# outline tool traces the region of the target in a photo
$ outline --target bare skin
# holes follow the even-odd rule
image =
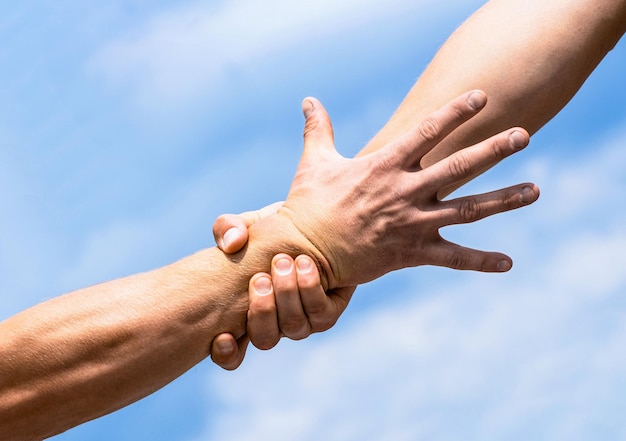
[[[358,228],[363,234],[356,246],[362,248],[362,254],[337,258],[350,264],[339,268],[326,261],[318,260],[322,287],[355,286],[353,274],[369,274],[377,276],[405,266],[434,265],[491,272],[509,271],[512,264],[510,258],[501,254],[468,249],[445,241],[439,234],[439,228],[450,224],[470,222],[500,212],[503,203],[513,209],[538,197],[536,186],[527,184],[482,195],[442,201],[436,197],[439,190],[466,178],[482,167],[489,167],[526,146],[529,135],[522,129],[511,129],[474,146],[454,154],[445,160],[426,169],[421,168],[419,161],[449,130],[465,121],[485,104],[482,93],[472,92],[457,98],[458,112],[454,115],[437,112],[411,132],[391,145],[404,153],[400,162],[389,162],[389,151],[384,149],[354,160],[383,167],[385,180],[376,181],[377,166],[366,166],[367,173],[350,174],[342,165],[347,161],[334,150],[332,126],[326,113],[317,122],[315,139],[310,137],[286,202],[265,210],[267,219],[296,216],[295,223],[316,225],[326,235],[307,238],[319,249],[333,244],[334,249],[349,253],[354,243],[341,229],[347,227],[332,221],[345,213],[371,209],[376,215],[356,214],[357,224],[348,224],[347,228]],[[233,336],[221,335],[213,344],[213,360],[224,368],[233,369],[240,365],[249,337],[258,348],[265,349],[275,346],[281,333],[291,338],[299,339],[327,329],[314,322],[335,323],[344,308],[331,307],[337,294],[311,306],[296,279],[287,285],[279,276],[281,258],[274,258],[272,266],[275,297],[258,301],[257,276],[251,282],[248,333],[236,344]],[[336,199],[308,184],[308,182],[335,182],[340,177],[350,179],[360,190]],[[428,229],[424,227],[436,207],[448,207],[450,215],[442,217]],[[406,149],[407,139],[418,135],[428,140],[425,150]],[[438,185],[422,187],[413,175],[417,170],[428,173]],[[315,206],[323,200],[330,206],[323,217],[317,217],[305,207]],[[218,240],[220,228],[228,226],[230,217],[223,217],[215,226]],[[391,219],[402,219],[403,228],[390,232]],[[247,213],[238,220],[244,223],[258,219],[258,215]],[[407,203],[404,195],[406,191],[421,195]],[[320,174],[316,165],[321,160],[326,171]],[[381,259],[367,259],[367,255],[385,256]],[[349,299],[347,292],[341,292],[340,299]],[[366,193],[377,196],[370,200]],[[251,223],[251,231],[259,224]],[[412,244],[407,254],[406,244]],[[273,286],[268,278],[266,285]]]
[[[466,146],[513,126],[524,126],[531,135],[536,132],[565,106],[595,68],[626,32],[626,0],[556,0],[547,2],[538,0],[491,0],[459,27],[443,46],[409,92],[390,120],[358,155],[366,155],[399,138],[413,127],[413,121],[421,119],[462,91],[478,87],[490,95],[489,106],[479,115],[447,137],[420,160],[421,165],[426,167]],[[263,211],[243,213],[241,217],[227,214],[218,218],[214,226],[216,241],[225,252],[237,252],[247,241],[247,230],[257,218],[278,209],[276,205]],[[236,345],[233,336],[221,335],[215,340],[230,350],[223,352],[215,349],[213,360],[222,367],[232,369],[241,363],[243,355],[238,349],[246,346],[243,340]],[[443,198],[464,183],[460,181],[438,192],[438,197]],[[301,308],[279,314],[306,320],[307,315],[300,312]],[[224,244],[221,237],[228,231],[230,240]],[[486,170],[478,168],[468,180]],[[252,326],[249,322],[248,330],[254,332]]]
[[[294,259],[286,254],[278,254],[273,259],[271,273],[259,273],[251,278],[248,290],[249,298],[249,307],[247,315],[247,333],[238,339],[231,334],[225,333],[218,335],[212,343],[211,357],[213,361],[224,369],[233,370],[240,366],[243,361],[249,343],[262,350],[270,350],[284,337],[294,340],[300,340],[308,337],[313,333],[322,332],[331,328],[346,309],[357,287],[339,288],[325,292],[321,285],[318,268],[309,256],[301,255]],[[287,269],[277,270],[277,263],[281,260],[290,262]]]
[[[524,184],[485,195],[469,196],[458,201],[440,202],[432,195],[476,168],[516,152],[529,141],[522,128],[513,131],[522,135],[521,143],[509,143],[511,130],[470,148],[462,161],[468,167],[458,167],[460,158],[451,157],[424,171],[414,163],[459,125],[479,112],[464,94],[431,117],[442,129],[426,139],[418,127],[404,138],[363,159],[342,159],[334,149],[328,116],[319,102],[306,99],[303,108],[306,116],[305,149],[296,177],[282,209],[251,226],[246,247],[235,255],[226,255],[217,248],[210,248],[159,269],[90,287],[41,303],[0,323],[0,427],[5,438],[13,440],[40,440],[127,405],[159,389],[210,355],[208,344],[219,334],[230,333],[237,339],[245,334],[249,281],[255,273],[270,271],[270,262],[278,250],[287,250],[290,256],[311,255],[325,289],[335,289],[367,282],[387,271],[420,264],[461,264],[478,269],[501,272],[498,262],[511,262],[504,254],[468,250],[443,242],[436,231],[440,226],[470,221],[530,204],[540,195],[534,184]],[[395,196],[378,201],[378,215],[364,203],[375,199],[375,189],[400,179],[406,181]],[[390,254],[388,263],[381,265],[378,252],[372,253],[371,242],[387,254],[415,230],[425,231]],[[371,180],[370,190],[359,188],[359,179]],[[425,256],[414,255],[415,243],[423,249]],[[358,268],[351,263],[354,258],[365,259]],[[380,237],[381,221],[389,233]],[[363,218],[376,219],[371,225],[364,225]],[[467,258],[453,258],[455,251]],[[320,240],[326,230],[330,237]]]
[[[503,211],[518,208],[536,200],[539,191],[534,184],[521,184],[489,193],[442,201],[436,199],[438,191],[470,176],[478,169],[491,166],[525,147],[530,138],[523,128],[510,129],[456,153],[424,169],[420,165],[421,158],[457,127],[474,116],[483,108],[486,98],[482,92],[474,91],[462,95],[443,108],[435,112],[407,134],[376,152],[354,159],[344,158],[336,151],[329,117],[319,102],[312,99],[305,100],[305,113],[315,111],[320,117],[306,120],[304,151],[286,201],[276,214],[268,216],[250,228],[250,238],[277,227],[286,222],[296,226],[319,253],[315,258],[321,270],[320,275],[324,289],[357,285],[375,279],[388,272],[410,266],[431,265],[490,272],[501,272],[511,268],[511,259],[501,253],[473,250],[445,241],[438,232],[444,226],[473,222]],[[350,182],[349,191],[329,193],[326,188],[335,188],[339,182]],[[420,139],[420,147],[415,146],[415,139]],[[357,239],[351,231],[359,231]]]
[[[608,0],[600,2],[592,0],[490,0],[452,34],[414,85],[390,120],[359,154],[366,154],[377,150],[410,129],[414,120],[420,120],[463,91],[477,88],[485,91],[490,97],[489,106],[481,115],[457,131],[423,158],[422,165],[427,166],[459,150],[460,146],[472,144],[510,127],[522,126],[532,135],[550,120],[566,105],[605,56],[618,42],[626,30],[626,0]],[[458,187],[453,185],[439,196],[447,194]]]

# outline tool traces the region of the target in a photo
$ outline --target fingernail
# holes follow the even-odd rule
[[[525,203],[529,203],[533,201],[535,197],[535,193],[531,187],[526,186],[522,188],[521,195],[520,194],[521,198],[520,197],[521,202]]]
[[[526,145],[527,139],[525,135],[519,131],[515,130],[517,131],[514,131],[509,135],[509,139],[510,145],[514,148],[518,149],[523,147]]]
[[[308,118],[312,112],[313,112],[314,108],[313,102],[309,99],[308,98],[304,100],[302,105],[303,111],[305,118]]]
[[[219,340],[217,343],[217,348],[220,352],[225,353],[229,353],[235,350],[235,344],[232,340],[228,339],[224,340]]]
[[[284,258],[280,258],[275,262],[275,266],[276,272],[280,275],[285,275],[290,273],[292,269],[292,262],[290,259]]]
[[[476,110],[478,110],[485,106],[486,102],[486,96],[483,92],[475,91],[468,96],[467,102],[469,106]]]
[[[506,260],[500,260],[497,265],[497,270],[503,272],[505,272],[511,269],[512,265],[510,261]]]
[[[312,270],[313,264],[310,258],[306,257],[302,257],[296,260],[296,264],[298,272],[303,273],[308,273]]]
[[[233,227],[231,228],[225,232],[222,240],[223,244],[223,247],[227,249],[232,245],[239,236],[239,232],[237,228]]]
[[[254,283],[254,287],[257,294],[258,295],[262,296],[270,294],[272,290],[272,285],[270,277],[258,277]]]

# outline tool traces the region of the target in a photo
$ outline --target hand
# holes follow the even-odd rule
[[[295,261],[288,254],[280,254],[273,259],[271,276],[265,273],[259,273],[252,278],[249,293],[248,335],[235,346],[233,337],[220,336],[216,343],[220,343],[222,347],[217,359],[232,360],[238,359],[238,354],[229,352],[240,350],[249,335],[254,345],[260,349],[270,349],[278,343],[281,335],[294,340],[304,339],[312,333],[325,331],[334,325],[345,309],[356,287],[345,288],[324,292],[320,282],[318,269],[307,255],[298,256]],[[213,235],[219,248],[228,253],[238,252],[248,240],[248,228],[259,220],[277,212],[283,204],[281,200],[258,210],[245,212],[238,215],[230,214],[220,215],[213,224]],[[260,294],[262,286],[272,288],[272,281],[275,292],[271,291],[265,295]],[[285,263],[287,270],[281,270],[277,264]],[[262,284],[257,288],[256,283]]]
[[[319,102],[311,97],[304,100],[303,108],[306,118],[304,151],[287,199],[278,212],[251,226],[250,233],[259,239],[273,231],[298,230],[311,245],[311,251],[322,271],[323,283],[330,288],[355,285],[372,280],[388,272],[405,267],[431,264],[458,269],[498,272],[507,271],[513,266],[509,257],[500,253],[468,249],[444,240],[439,233],[440,228],[448,225],[473,222],[491,215],[528,205],[538,198],[540,190],[533,184],[522,184],[488,193],[439,202],[437,196],[438,191],[492,166],[504,158],[519,151],[528,144],[529,136],[524,129],[514,128],[458,152],[424,169],[420,168],[420,159],[457,127],[478,113],[486,101],[484,93],[476,91],[464,94],[433,114],[402,138],[376,152],[354,159],[347,159],[338,154],[334,146],[332,127],[327,113]]]
[[[260,349],[270,349],[276,345],[282,335],[294,340],[300,340],[306,338],[313,333],[324,331],[332,327],[346,308],[356,287],[340,288],[325,293],[320,283],[319,272],[312,259],[305,255],[298,256],[295,260],[286,254],[278,254],[272,261],[271,274],[259,273],[251,278],[249,290],[250,298],[247,332],[253,344]]]
[[[276,213],[283,204],[281,200],[257,210],[240,213],[239,215],[229,214],[220,215],[213,224],[213,233],[216,244],[220,249],[226,253],[235,253],[241,250],[248,241],[248,228],[257,221],[272,214]]]
[[[247,334],[237,339],[230,333],[222,333],[213,340],[211,347],[212,361],[226,370],[234,370],[242,364],[250,340],[259,349],[270,349],[276,345],[282,336],[296,340],[306,338],[312,333],[325,331],[334,325],[347,306],[356,287],[342,288],[325,293],[320,283],[318,269],[308,256],[298,256],[295,261],[289,255],[283,254],[274,257],[272,267],[272,277],[265,273],[259,273],[251,278],[249,290],[249,308]],[[259,210],[245,212],[238,215],[226,214],[219,216],[213,224],[213,235],[219,248],[228,253],[238,252],[248,240],[248,228],[259,220],[277,212],[284,202],[276,202]],[[285,259],[289,265],[289,271],[280,271],[276,264]]]
[[[378,152],[356,160],[348,160],[339,156],[334,148],[332,129],[328,116],[319,102],[308,98],[303,105],[307,120],[305,128],[305,151],[285,206],[277,214],[268,216],[258,236],[270,233],[286,223],[304,233],[307,225],[323,225],[305,234],[309,242],[318,244],[315,257],[327,276],[326,284],[346,283],[352,277],[367,281],[393,269],[424,264],[433,264],[459,269],[471,269],[483,271],[508,271],[512,261],[505,255],[468,249],[447,242],[437,233],[440,226],[472,222],[494,214],[528,205],[537,199],[539,192],[535,184],[524,184],[482,195],[471,196],[448,201],[438,201],[436,195],[439,189],[463,180],[478,170],[486,168],[527,145],[529,136],[524,129],[512,129],[445,159],[425,170],[419,168],[419,160],[446,135],[481,109],[482,105],[472,107],[470,97],[486,100],[481,91],[463,95],[433,115],[405,137]],[[227,369],[235,369],[243,360],[242,340],[237,347],[232,336],[223,333],[213,341],[213,360]],[[240,221],[225,217],[220,227],[214,230],[224,232],[239,225],[235,234],[242,246],[245,241],[245,228],[261,217],[254,215]],[[273,325],[257,335],[259,347],[272,347],[277,340]],[[355,239],[351,251],[350,227],[365,234]],[[326,251],[333,242],[332,237],[338,237],[339,251]],[[329,239],[320,238],[311,232],[327,231]],[[250,286],[251,305],[259,294]],[[316,206],[323,207],[310,217],[307,203],[313,212]],[[374,253],[359,253],[359,243],[364,243],[363,249]],[[222,342],[231,351],[218,350]],[[298,204],[302,204],[304,216],[298,213]],[[342,279],[341,267],[347,267]],[[266,299],[271,311],[271,297]],[[383,262],[377,262],[379,256],[384,256]],[[330,202],[330,211],[323,208]],[[364,275],[354,275],[364,269]],[[382,252],[374,250],[379,245]]]
[[[282,336],[297,340],[304,339],[313,333],[325,331],[334,325],[349,303],[355,287],[341,288],[325,293],[320,283],[318,270],[311,258],[304,255],[298,256],[295,260],[286,254],[279,254],[273,259],[271,274],[259,273],[251,278],[249,288],[249,303],[247,334],[237,340],[231,334],[225,333],[218,335],[212,342],[211,353],[212,361],[227,370],[235,370],[242,362],[250,340],[259,349],[267,350],[275,346]]]

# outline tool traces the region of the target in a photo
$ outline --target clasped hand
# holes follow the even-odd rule
[[[440,228],[449,225],[473,222],[491,215],[528,205],[537,199],[539,192],[535,184],[522,184],[488,193],[441,201],[436,197],[439,191],[459,183],[525,147],[530,137],[524,129],[514,128],[458,152],[426,168],[420,167],[420,159],[462,123],[479,113],[487,100],[483,92],[475,91],[460,96],[419,124],[409,133],[378,151],[355,159],[344,158],[336,152],[330,119],[319,101],[308,97],[302,105],[306,120],[304,135],[304,152],[286,201],[256,214],[249,212],[241,216],[227,215],[218,218],[214,226],[216,241],[227,253],[236,251],[247,242],[247,229],[264,216],[257,225],[269,222],[275,229],[286,223],[293,225],[312,246],[311,254],[321,270],[321,281],[326,288],[349,287],[372,280],[388,272],[405,267],[430,264],[458,269],[498,272],[509,271],[512,260],[505,254],[468,249],[447,241],[438,233]],[[294,283],[300,288],[301,302],[280,302],[281,295],[286,293],[274,286],[273,297],[264,299],[265,303],[272,301],[275,308],[265,309],[264,322],[251,320],[255,315],[253,308],[259,303],[251,282],[248,335],[262,335],[268,324],[292,323],[289,312],[307,321],[307,299],[302,297],[302,291],[309,292],[294,278],[289,290],[293,299]],[[331,308],[336,316],[323,321],[333,325],[344,308]],[[308,334],[320,331],[309,323]],[[225,342],[228,338],[225,333],[215,340]],[[344,294],[346,304],[350,297]]]
[[[441,237],[438,229],[449,225],[472,222],[494,214],[520,207],[536,200],[539,190],[532,184],[524,184],[486,194],[441,201],[436,197],[439,191],[471,176],[478,170],[483,170],[528,145],[529,136],[524,129],[517,128],[506,131],[476,145],[462,150],[426,168],[420,167],[420,160],[447,135],[478,112],[475,96],[484,97],[481,91],[461,96],[422,122],[400,139],[369,155],[352,159],[343,158],[335,149],[332,128],[328,115],[320,103],[312,98],[305,99],[303,107],[307,117],[304,140],[304,151],[285,203],[275,214],[254,225],[252,229],[265,222],[273,222],[276,226],[292,223],[311,245],[330,288],[355,285],[373,280],[388,272],[401,268],[426,264],[483,271],[501,271],[510,269],[511,260],[502,254],[470,250],[448,242]]]

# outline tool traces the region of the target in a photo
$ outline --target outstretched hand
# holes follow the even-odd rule
[[[513,264],[505,254],[469,249],[447,241],[439,234],[439,229],[449,225],[473,222],[494,214],[518,208],[534,202],[539,197],[539,189],[533,184],[526,183],[488,193],[441,201],[436,197],[439,191],[495,164],[525,147],[530,138],[523,128],[513,128],[458,152],[426,168],[420,166],[420,159],[456,128],[477,114],[487,101],[483,92],[473,91],[460,96],[422,122],[402,138],[369,155],[352,159],[343,158],[335,149],[330,119],[320,102],[312,98],[305,99],[303,105],[306,121],[303,154],[286,201],[276,214],[255,225],[253,229],[276,217],[287,218],[319,252],[318,259],[329,288],[365,283],[393,270],[417,265],[435,265],[458,269],[497,272],[508,271]]]
[[[513,263],[505,254],[470,249],[445,241],[438,232],[442,226],[473,222],[494,214],[528,205],[538,198],[540,190],[533,184],[522,184],[488,193],[441,201],[437,197],[439,190],[460,182],[528,145],[529,137],[524,129],[514,128],[458,152],[425,169],[420,168],[420,159],[447,135],[482,109],[486,101],[484,93],[475,91],[463,95],[432,115],[404,137],[376,152],[357,159],[344,159],[335,150],[331,123],[326,111],[316,99],[308,98],[302,103],[305,116],[305,150],[286,202],[278,203],[255,212],[220,216],[214,226],[215,240],[224,251],[237,252],[247,241],[249,227],[262,218],[273,219],[270,229],[286,221],[293,224],[315,248],[316,263],[323,270],[324,286],[348,286],[345,291],[330,291],[346,304],[341,308],[331,308],[337,317],[325,318],[331,327],[343,311],[354,289],[349,286],[371,280],[387,272],[404,267],[430,264],[458,269],[498,272],[508,271]],[[300,284],[301,280],[275,271],[277,257],[272,262],[272,274],[257,274],[251,279],[248,333],[237,342],[231,334],[220,334],[212,344],[212,360],[226,369],[234,369],[242,362],[250,335],[256,347],[264,349],[272,348],[283,334],[296,340],[327,328],[311,325],[309,311],[304,310],[313,285]],[[318,285],[315,289],[319,300],[324,288]],[[297,287],[300,303],[294,300]]]

